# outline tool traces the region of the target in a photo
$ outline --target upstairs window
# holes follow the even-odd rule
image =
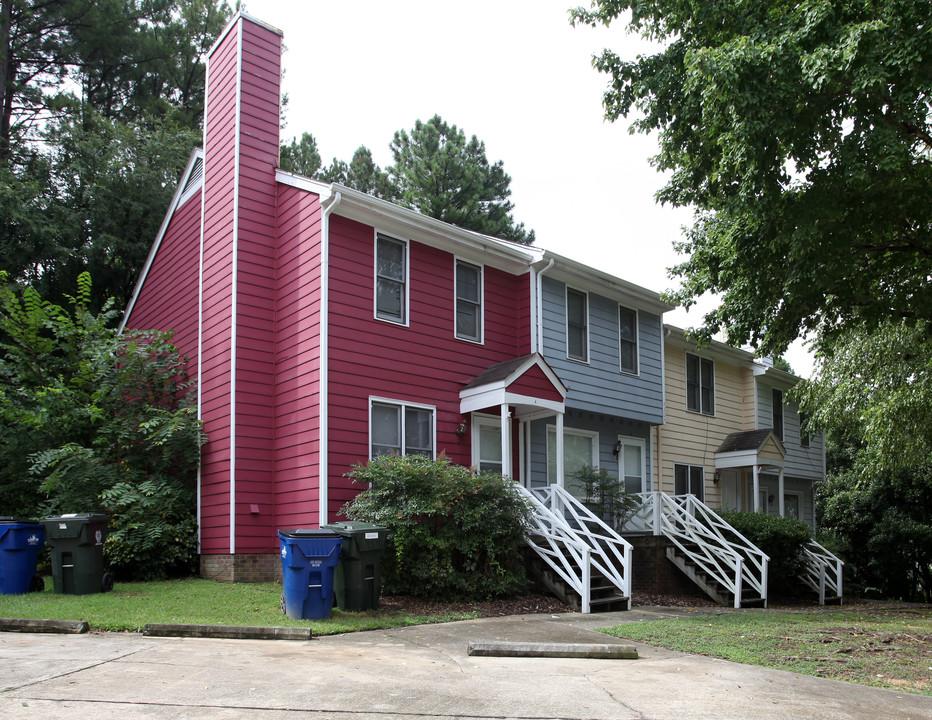
[[[407,243],[378,233],[376,240],[375,287],[376,318],[405,325],[407,321],[408,258],[407,254],[408,248]]]
[[[620,366],[622,372],[633,374],[638,374],[638,319],[636,310],[623,307],[619,307]]]
[[[397,456],[416,455],[433,458],[434,452],[434,408],[383,400],[372,400],[370,406],[370,456],[393,455]]]
[[[588,362],[588,297],[586,293],[568,288],[566,294],[567,328],[567,356],[572,359],[584,362]]]
[[[783,395],[782,391],[773,388],[772,393],[772,426],[775,434],[782,442],[784,439]]]
[[[457,259],[455,269],[455,287],[456,305],[455,312],[456,338],[477,342],[481,342],[482,332],[482,268]]]
[[[687,409],[691,411],[714,416],[714,366],[711,360],[688,354],[686,354],[686,375]]]
[[[808,423],[808,417],[803,413],[799,413],[800,437],[800,445],[805,448],[809,448],[811,443],[811,434],[806,430]]]

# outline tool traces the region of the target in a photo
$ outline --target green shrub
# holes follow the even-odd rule
[[[761,550],[769,556],[768,577],[768,586],[771,592],[790,592],[798,589],[798,578],[804,566],[805,561],[803,550],[810,540],[809,527],[805,522],[788,517],[782,517],[761,512],[743,512],[729,511],[720,513],[722,518]]]
[[[512,481],[494,473],[471,474],[467,468],[453,464],[444,455],[436,460],[415,456],[382,456],[355,467],[348,474],[355,482],[370,486],[343,508],[344,515],[352,519],[379,524],[389,529],[388,546],[381,568],[384,589],[389,592],[453,599],[479,599],[512,594],[525,588],[526,579],[518,551],[523,539],[528,509],[513,489]]]
[[[640,504],[640,500],[636,495],[626,492],[624,480],[612,476],[603,468],[597,468],[589,465],[585,465],[571,473],[571,479],[578,487],[582,487],[585,494],[584,504],[594,513],[616,530],[620,530],[630,515]]]

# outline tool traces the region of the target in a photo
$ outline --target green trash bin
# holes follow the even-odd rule
[[[46,543],[50,545],[54,592],[60,594],[83,595],[110,591],[113,587],[113,576],[104,570],[103,545],[107,535],[108,516],[94,513],[80,513],[49,517],[42,521],[46,530]]]
[[[337,522],[322,526],[344,537],[338,565],[335,572],[334,585],[337,606],[342,610],[355,612],[377,608],[381,586],[380,569],[380,560],[385,551],[388,529],[374,524],[359,522]]]

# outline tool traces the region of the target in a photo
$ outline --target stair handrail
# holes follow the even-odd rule
[[[843,595],[843,570],[844,562],[830,551],[814,540],[810,540],[807,546],[803,550],[805,565],[801,574],[802,581],[819,594],[819,605],[825,605],[826,597],[830,594],[841,602]]]
[[[546,564],[576,592],[581,596],[581,613],[589,613],[591,609],[591,549],[570,527],[565,518],[555,513],[549,508],[535,495],[522,485],[515,483],[514,488],[517,493],[530,507],[529,522],[525,535],[526,544],[539,555]]]
[[[614,529],[580,500],[562,486],[554,484],[532,490],[554,513],[564,518],[570,528],[591,550],[592,566],[617,588],[623,597],[628,598],[628,610],[631,604],[631,587],[633,546]]]
[[[758,592],[766,607],[768,591],[767,578],[768,556],[706,505],[691,494],[674,496],[658,491],[639,494],[643,502],[628,521],[635,530],[647,528],[648,518],[654,534],[661,534],[668,538],[682,553],[708,576],[714,579],[733,595],[735,608],[741,606],[744,584]]]

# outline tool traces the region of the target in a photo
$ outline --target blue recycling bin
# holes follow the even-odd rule
[[[320,529],[288,529],[279,531],[283,579],[283,608],[286,615],[294,619],[325,619],[330,617],[332,612],[334,571],[340,556],[342,537],[332,530]]]
[[[44,525],[27,520],[10,517],[0,517],[0,594],[22,594],[35,590],[41,590],[44,586],[42,579],[36,575],[38,552],[45,544],[45,530]]]

